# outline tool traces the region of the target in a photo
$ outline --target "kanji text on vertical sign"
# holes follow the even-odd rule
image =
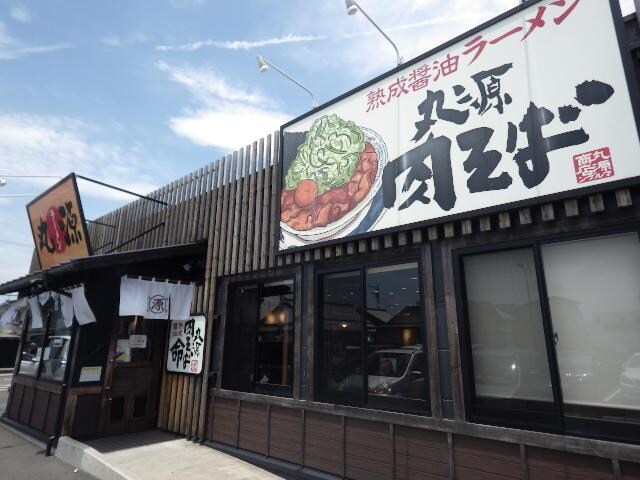
[[[166,359],[166,367],[168,372],[191,374],[200,374],[202,370],[205,344],[206,318],[204,315],[193,315],[189,320],[171,321],[167,354]]]
[[[636,90],[617,0],[542,0],[529,2],[496,19],[287,124],[282,127],[279,250],[284,251],[396,229],[408,225],[424,225],[477,212],[555,199],[580,191],[585,192],[632,183],[640,177],[640,145],[634,108]]]
[[[47,268],[74,258],[89,256],[92,254],[81,203],[74,174],[70,174],[28,204],[27,211],[32,232],[41,268]]]

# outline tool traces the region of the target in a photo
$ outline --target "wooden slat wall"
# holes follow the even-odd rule
[[[518,228],[539,228],[554,221],[597,215],[606,211],[623,215],[637,206],[637,192],[626,189],[513,210],[354,241],[292,254],[276,256],[277,161],[279,153],[279,136],[276,132],[150,193],[152,197],[169,204],[165,206],[143,200],[137,200],[97,219],[114,227],[91,224],[89,230],[93,247],[108,246],[97,253],[105,253],[148,229],[164,224],[146,235],[117,249],[121,251],[174,245],[203,240],[208,241],[204,285],[197,288],[192,307],[192,312],[205,312],[209,317],[203,376],[193,377],[163,373],[160,397],[158,427],[197,438],[205,438],[259,452],[265,449],[267,455],[297,463],[320,466],[326,471],[355,478],[453,478],[491,478],[490,464],[499,465],[509,472],[501,478],[519,478],[515,466],[533,478],[540,473],[551,478],[560,474],[532,453],[526,463],[516,459],[512,446],[502,450],[490,442],[478,443],[466,438],[449,438],[450,443],[444,443],[447,434],[394,426],[387,424],[321,414],[301,410],[270,407],[261,422],[257,404],[245,406],[241,401],[209,396],[208,373],[211,355],[213,316],[218,277],[304,262],[391,249],[402,246]],[[336,457],[331,465],[318,443],[339,433],[344,442],[331,445]],[[633,479],[635,468],[620,465],[623,475]],[[462,419],[462,402],[455,400],[456,419]],[[319,423],[325,425],[316,433],[305,428]],[[485,467],[473,467],[473,459],[481,457]],[[262,433],[266,427],[264,440],[251,438],[251,433]],[[564,472],[559,478],[573,478],[570,473]],[[455,332],[450,332],[451,342],[457,342]],[[250,428],[249,418],[258,423]],[[460,392],[456,390],[454,399],[460,399]]]

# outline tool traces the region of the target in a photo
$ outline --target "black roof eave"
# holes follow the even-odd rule
[[[10,281],[0,285],[0,295],[24,290],[36,283],[46,283],[49,279],[54,280],[72,274],[80,272],[136,262],[141,262],[177,256],[204,253],[206,249],[206,241],[151,249],[147,249],[77,258],[55,266]]]

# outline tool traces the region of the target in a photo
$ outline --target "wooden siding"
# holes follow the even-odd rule
[[[527,459],[529,475],[529,480],[613,480],[614,476],[612,468],[612,462],[607,459],[537,448],[527,448]]]
[[[46,435],[53,435],[60,405],[60,387],[52,384],[42,384],[30,378],[16,377],[13,384],[11,394],[8,400],[6,412],[7,417]]]
[[[448,478],[449,466],[449,454],[447,437],[445,433],[406,427],[395,427],[394,439],[395,443],[395,459],[396,479],[401,480],[432,480]]]
[[[346,418],[345,447],[346,476],[355,480],[381,480],[393,478],[392,449],[389,425],[379,422],[374,422],[363,420]]]
[[[523,479],[523,471],[521,463],[520,452],[518,445],[470,437],[456,437],[454,443],[455,473],[458,480],[475,480],[484,479],[488,480],[511,479]]]
[[[312,412],[306,412],[305,418],[304,459],[304,465],[308,467],[340,476],[344,475],[344,427],[342,417]]]

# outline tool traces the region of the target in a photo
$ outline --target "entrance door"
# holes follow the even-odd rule
[[[113,368],[111,379],[105,390],[107,398],[107,406],[105,431],[107,435],[136,432],[155,428],[157,419],[163,357],[165,346],[167,322],[128,316],[118,318],[111,346],[110,358]]]

